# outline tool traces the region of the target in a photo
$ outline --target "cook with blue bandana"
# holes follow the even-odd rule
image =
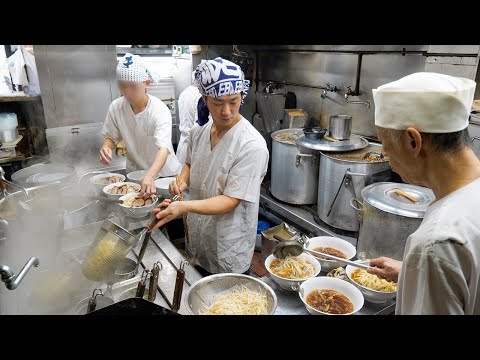
[[[203,275],[228,272],[241,273],[248,272],[254,251],[259,207],[260,186],[267,171],[269,155],[265,140],[257,130],[239,112],[249,89],[249,84],[239,66],[221,57],[201,63],[196,69],[195,82],[201,94],[204,104],[199,112],[198,126],[191,130],[186,157],[180,176],[180,182],[173,181],[169,188],[171,195],[180,194],[189,188],[189,200],[172,202],[166,200],[153,211],[160,221],[156,224],[157,228],[177,217],[186,213],[189,237],[186,246],[187,255],[199,264],[197,268]]]

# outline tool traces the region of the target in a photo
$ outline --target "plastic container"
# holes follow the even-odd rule
[[[14,147],[10,147],[6,148],[0,147],[0,158],[6,158],[15,157],[16,155],[16,148]]]
[[[257,230],[256,241],[255,246],[255,250],[257,251],[261,251],[262,247],[262,236],[261,232],[270,228],[271,224],[265,221],[261,220],[258,221]]]
[[[17,128],[18,124],[17,115],[14,113],[0,113],[0,130],[13,130]]]

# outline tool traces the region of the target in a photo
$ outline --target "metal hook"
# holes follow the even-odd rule
[[[190,265],[188,261],[186,260],[182,260],[180,264],[180,269],[183,270],[185,269],[185,266]]]
[[[163,268],[163,266],[161,262],[159,261],[158,260],[155,264],[154,262],[153,269],[157,269],[158,268],[160,272]]]
[[[101,289],[94,289],[92,293],[92,294],[91,298],[97,299],[95,298],[99,295],[104,296],[104,295]],[[99,291],[99,293],[95,294],[96,291]]]
[[[144,269],[141,276],[141,280],[147,281],[145,280],[147,279],[149,274],[150,274],[150,271],[148,269]]]

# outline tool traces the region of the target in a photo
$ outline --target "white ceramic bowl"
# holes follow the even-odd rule
[[[364,296],[365,300],[366,300],[372,303],[379,303],[377,304],[383,303],[396,297],[397,292],[384,292],[373,290],[359,284],[353,280],[351,276],[353,271],[358,269],[348,264],[346,268],[346,273],[348,278],[350,282],[360,290]],[[360,260],[354,261],[359,262]]]
[[[144,176],[145,176],[148,171],[149,170],[136,170],[138,171],[134,171],[127,174],[127,178],[129,181],[141,184],[142,181]],[[157,179],[159,178],[159,175],[158,175],[154,178]]]
[[[352,259],[356,254],[356,248],[351,244],[345,240],[339,238],[326,236],[322,236],[316,237],[310,239],[305,243],[304,247],[309,250],[313,250],[318,247],[330,247],[335,248],[341,251],[347,255],[348,260]],[[336,268],[345,266],[344,264],[334,260],[318,259],[324,272],[328,272]]]
[[[177,178],[173,177],[167,177],[163,178],[160,178],[154,181],[157,189],[157,193],[158,195],[162,195],[166,198],[170,198],[172,196],[169,192],[169,184]]]
[[[114,195],[116,194],[110,194],[109,191],[115,187],[120,187],[124,185],[135,187],[136,191],[134,192],[139,192],[141,188],[139,184],[131,182],[118,182],[120,183],[116,183],[104,186],[103,190],[104,195],[111,199],[118,199],[122,196],[127,194]]]
[[[290,291],[295,291],[298,286],[303,282],[308,279],[288,279],[280,277],[276,275],[271,271],[270,266],[271,262],[276,258],[272,254],[266,258],[265,263],[265,267],[270,274],[272,279],[279,285],[282,289]],[[309,254],[303,253],[298,257],[313,264],[315,268],[315,274],[311,277],[315,277],[321,272],[321,266],[318,260],[313,256]]]
[[[151,212],[155,207],[158,202],[158,197],[155,195],[151,195],[154,200],[155,201],[151,204],[147,206],[137,207],[132,207],[121,204],[119,204],[119,205],[127,215],[128,215],[135,218],[142,218],[146,216],[151,213]],[[124,201],[136,196],[140,194],[138,193],[132,193],[121,196],[119,199]]]
[[[91,177],[89,181],[98,189],[98,191],[102,192],[104,187],[107,185],[103,184],[97,184],[96,182],[101,179],[106,177],[110,177],[114,176],[120,178],[122,182],[123,181],[124,181],[126,177],[124,175],[116,173],[103,173]]]
[[[332,314],[320,311],[312,307],[306,303],[306,298],[311,291],[318,290],[334,290],[342,293],[347,296],[354,306],[354,311],[343,315],[350,315],[359,311],[364,306],[364,298],[362,293],[354,286],[345,280],[324,276],[309,279],[301,284],[299,290],[299,294],[300,298],[305,305],[308,312],[313,315],[338,315],[336,314]]]

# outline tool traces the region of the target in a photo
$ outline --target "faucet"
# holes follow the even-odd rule
[[[321,98],[324,99],[328,97],[328,92],[337,92],[337,90],[338,90],[336,86],[333,86],[329,83],[327,83],[325,88],[324,89],[323,93],[321,94]]]
[[[19,185],[9,181],[5,179],[5,172],[1,166],[0,169],[0,180],[13,187],[20,189],[24,194],[27,199],[29,196],[27,189]]]
[[[6,265],[0,265],[0,270],[1,280],[4,282],[7,289],[12,290],[16,289],[27,273],[32,266],[39,267],[39,260],[35,257],[31,257],[17,275]]]
[[[370,101],[353,101],[348,99],[349,96],[358,96],[358,94],[354,94],[351,88],[351,86],[348,86],[344,96],[345,100],[346,103],[353,104],[361,104],[366,105],[366,106],[368,110],[371,106],[371,105]]]

